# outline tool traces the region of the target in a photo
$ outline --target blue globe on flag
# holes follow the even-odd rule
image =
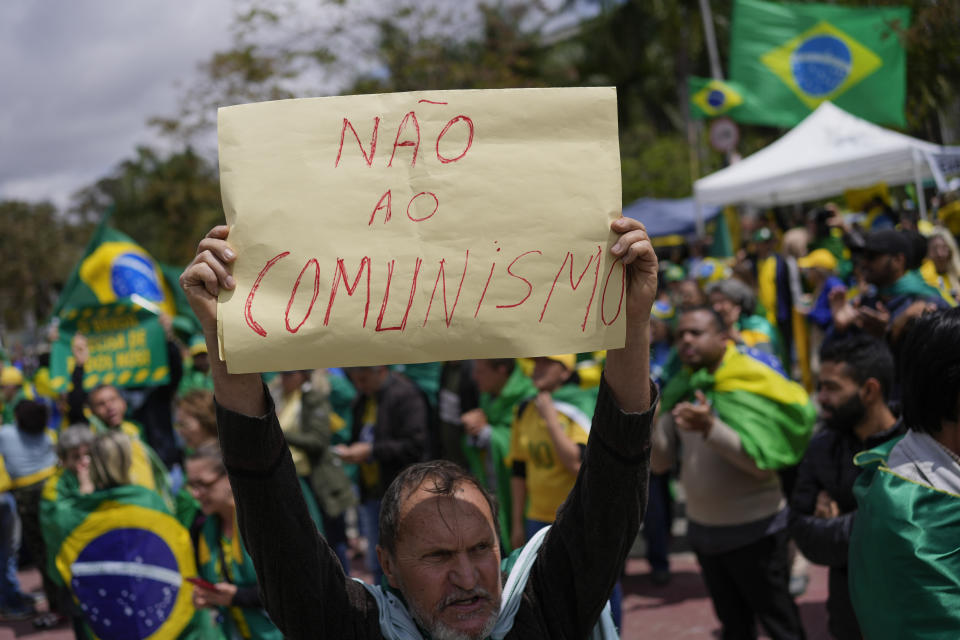
[[[726,101],[726,95],[721,90],[713,89],[707,94],[707,103],[712,107],[719,110],[724,104]]]
[[[111,266],[110,272],[111,284],[117,297],[122,298],[137,294],[151,301],[163,301],[163,294],[152,263],[144,256],[130,251],[116,256]]]
[[[850,74],[852,67],[852,55],[849,46],[839,38],[831,35],[818,34],[803,41],[793,52],[790,59],[791,71],[798,87],[806,94],[816,97],[829,95],[843,84]]]
[[[177,559],[167,542],[154,532],[137,528],[119,528],[106,531],[93,539],[82,550],[71,567],[71,587],[87,622],[100,640],[141,640],[150,636],[164,625],[173,612],[182,583],[182,579]]]

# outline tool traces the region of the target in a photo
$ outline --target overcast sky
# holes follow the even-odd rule
[[[0,4],[0,199],[52,200],[62,207],[76,190],[105,175],[123,159],[131,156],[137,144],[157,142],[146,122],[150,116],[174,114],[180,92],[175,83],[192,78],[197,64],[216,50],[228,47],[232,4],[230,0],[173,1],[167,0],[3,0]]]
[[[74,192],[106,175],[124,159],[132,157],[137,145],[163,143],[146,123],[149,117],[176,115],[178,99],[196,76],[197,64],[232,43],[229,30],[235,7],[234,0],[0,0],[0,199],[49,200],[65,208]],[[338,12],[350,22],[385,11],[396,0],[353,0]],[[418,0],[462,12],[463,24],[478,23],[479,15],[472,0]],[[323,21],[337,19],[337,10],[312,0],[294,0],[306,14],[324,11]],[[596,3],[582,0],[580,16],[597,12]],[[561,0],[540,0],[535,6],[557,6]],[[361,63],[347,53],[356,67]]]

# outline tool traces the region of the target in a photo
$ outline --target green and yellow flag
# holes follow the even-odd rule
[[[197,574],[190,534],[170,513],[161,498],[154,492],[139,486],[127,485],[83,495],[76,493],[64,496],[41,511],[45,539],[56,569],[55,580],[68,587],[83,616],[83,622],[90,635],[101,640],[194,639],[218,638],[208,613],[196,610],[192,603],[192,585],[183,579]]]
[[[684,368],[672,378],[662,392],[662,411],[669,411],[679,402],[692,399],[696,390],[701,390],[712,405],[718,417],[738,433],[745,451],[757,464],[760,469],[780,469],[798,464],[812,436],[816,413],[808,395],[801,385],[785,377],[769,366],[738,350],[731,341],[716,372],[711,375],[705,368],[694,371]]]
[[[745,102],[749,102],[746,89],[738,83],[690,76],[687,81],[690,99],[691,115],[695,119],[710,118],[726,115],[736,119],[739,108],[744,106]]]
[[[752,99],[730,116],[743,122],[789,127],[795,125],[824,101],[829,101],[860,117],[881,124],[905,126],[904,108],[906,93],[906,56],[900,34],[909,27],[910,9],[905,7],[856,8],[822,4],[773,3],[760,0],[735,0],[731,33],[730,78],[748,89]]]
[[[956,534],[960,525],[960,496],[937,490],[896,475],[887,464],[891,451],[901,441],[900,437],[857,455],[854,463],[862,469],[854,487],[858,508],[851,537],[849,559],[849,581],[850,595],[864,637],[873,640],[898,640],[905,638],[932,640],[953,636],[960,627],[960,543]]]
[[[88,244],[81,260],[71,275],[52,312],[56,315],[72,309],[101,306],[129,300],[134,296],[172,317],[176,315],[177,309],[172,287],[168,283],[160,266],[146,251],[128,236],[108,226],[108,218],[99,225]]]
[[[160,313],[175,318],[178,308],[173,290],[160,266],[145,250],[124,234],[108,226],[106,218],[94,233],[81,260],[72,273],[53,311],[58,320],[59,337],[51,352],[51,387],[58,392],[67,390],[73,368],[71,341],[77,331],[87,336],[91,357],[85,366],[84,387],[89,389],[99,384],[112,384],[118,386],[141,386],[165,384],[169,379],[165,332],[157,319]]]

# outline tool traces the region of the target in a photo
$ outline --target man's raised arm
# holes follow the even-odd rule
[[[576,481],[540,551],[524,594],[530,607],[521,611],[544,624],[553,637],[586,637],[597,620],[636,537],[646,505],[654,395],[650,385],[648,322],[657,287],[657,260],[643,225],[635,220],[620,217],[610,227],[621,236],[610,251],[624,262],[627,282],[627,319],[625,348],[609,350],[585,457]],[[514,629],[520,638],[532,635],[537,623],[519,613]]]
[[[220,290],[231,290],[236,286],[231,270],[236,254],[227,241],[229,226],[221,225],[213,228],[199,244],[196,256],[181,275],[180,283],[193,310],[201,323],[209,355],[216,399],[221,407],[248,416],[262,416],[267,410],[260,376],[256,374],[228,374],[225,363],[220,359],[217,332],[217,301]]]
[[[627,292],[625,348],[608,351],[605,367],[604,376],[619,407],[626,412],[644,412],[650,407],[649,364],[649,319],[657,288],[658,263],[653,247],[642,223],[623,216],[612,223],[611,228],[622,235],[611,249],[612,253],[623,260],[626,270]]]
[[[360,585],[346,577],[333,552],[319,534],[308,513],[289,451],[259,374],[227,374],[226,365],[219,357],[217,333],[217,296],[222,289],[234,289],[235,283],[230,271],[237,255],[227,242],[228,226],[217,226],[200,242],[196,256],[179,280],[202,325],[210,356],[221,446],[236,501],[239,526],[243,541],[253,560],[265,608],[284,636],[292,639],[326,637],[379,637],[375,603]]]

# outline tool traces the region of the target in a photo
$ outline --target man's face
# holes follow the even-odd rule
[[[532,380],[536,388],[541,391],[546,391],[550,392],[554,391],[564,384],[571,377],[571,372],[561,363],[545,357],[537,357],[535,360],[534,369],[532,375]]]
[[[864,417],[866,409],[860,397],[860,385],[848,375],[847,365],[843,363],[824,361],[821,365],[817,394],[817,398],[821,408],[821,417],[827,427],[839,431],[851,432]]]
[[[494,365],[492,361],[480,359],[475,361],[472,373],[472,377],[477,386],[478,390],[482,392],[496,395],[501,391],[506,382],[509,377],[505,367],[499,367]]]
[[[76,474],[79,468],[83,466],[88,466],[90,461],[88,445],[81,445],[66,452],[66,455],[63,461],[64,468]]]
[[[707,310],[697,310],[683,313],[680,317],[677,327],[675,344],[681,361],[686,365],[695,369],[706,368],[711,369],[721,361],[726,349],[727,336],[718,326],[716,318]]]
[[[16,395],[20,388],[18,385],[5,385],[0,388],[2,392],[3,399],[5,403],[12,401]]]
[[[676,306],[683,308],[685,307],[699,306],[705,304],[705,296],[697,283],[692,280],[685,280],[677,284],[676,294],[677,292]]]
[[[378,392],[389,371],[384,367],[356,367],[348,370],[348,374],[349,378],[357,390],[361,393],[367,395],[372,395]]]
[[[669,326],[666,321],[661,320],[657,318],[650,318],[650,343],[664,342],[669,339]]]
[[[187,447],[196,448],[205,442],[209,437],[203,428],[200,422],[195,416],[181,408],[176,411],[175,427],[178,431]]]
[[[193,356],[193,367],[194,369],[203,373],[207,373],[210,369],[209,355],[206,353],[199,353]]]
[[[89,399],[90,407],[94,415],[111,428],[117,428],[123,421],[127,406],[125,401],[120,395],[116,388],[108,386],[101,388],[91,395]]]
[[[723,318],[726,324],[731,327],[735,326],[740,317],[741,310],[740,306],[735,303],[718,291],[714,291],[709,295],[710,304]]]
[[[862,268],[864,277],[868,282],[877,286],[883,286],[891,284],[896,281],[899,276],[897,264],[904,262],[902,255],[897,255],[866,253],[862,259]]]
[[[460,484],[450,496],[437,495],[424,490],[433,481],[428,479],[401,505],[395,553],[391,554],[381,547],[376,550],[390,584],[402,592],[415,619],[433,638],[455,640],[480,640],[487,637],[498,617],[501,595],[500,554],[492,515],[487,502],[479,490],[469,484]]]

